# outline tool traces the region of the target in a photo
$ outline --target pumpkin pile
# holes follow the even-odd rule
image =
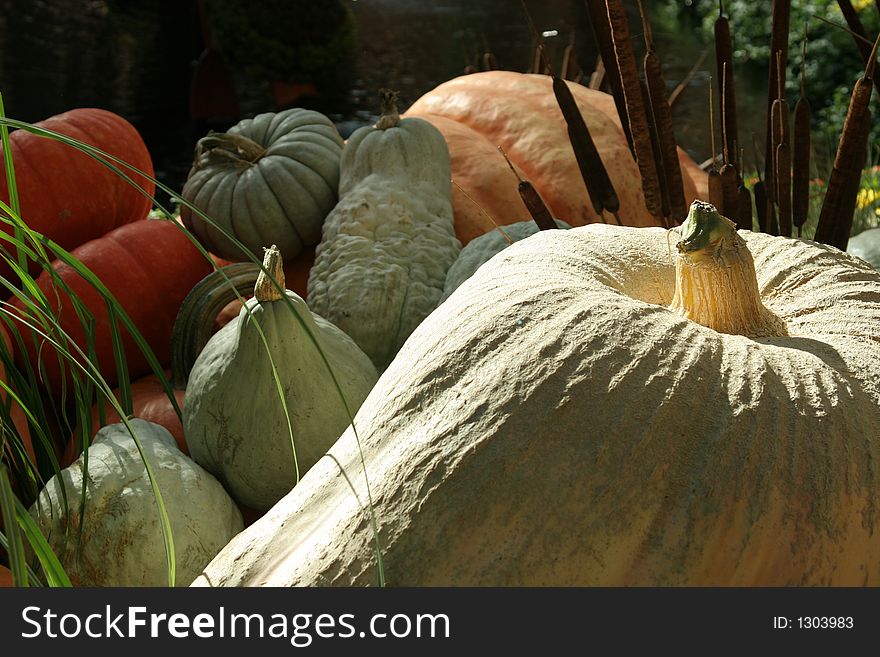
[[[563,82],[589,129],[620,202],[615,225],[592,205],[551,77],[490,70],[442,83],[400,114],[394,92],[383,92],[380,120],[343,140],[327,116],[298,108],[256,116],[198,142],[178,221],[148,218],[149,203],[127,197],[128,185],[81,169],[98,200],[92,205],[66,201],[67,189],[53,189],[42,211],[34,205],[40,174],[21,165],[22,215],[94,273],[94,280],[61,258],[35,278],[45,305],[110,386],[132,414],[124,419],[103,399],[94,406],[93,423],[106,425],[87,441],[76,433],[60,445],[61,466],[30,508],[76,586],[166,584],[168,565],[158,486],[174,539],[177,584],[251,585],[373,584],[379,546],[388,582],[398,585],[790,585],[878,583],[875,506],[880,482],[871,464],[880,456],[880,306],[880,274],[859,259],[815,243],[742,231],[705,201],[707,176],[678,149],[690,214],[682,226],[667,232],[647,209],[640,175],[611,95]],[[0,338],[19,369],[38,372],[46,396],[63,406],[71,388],[69,369],[47,339]],[[111,143],[91,142],[152,175],[149,155],[128,123],[95,109],[48,124],[77,135],[78,120],[117,128]],[[99,288],[107,288],[151,349],[147,356],[123,326],[121,350],[114,349],[115,318]],[[527,188],[548,210],[543,223],[525,201]],[[66,290],[72,291],[94,317],[88,330]],[[24,439],[29,425],[12,403],[9,416]],[[11,301],[12,316],[27,316],[28,303]],[[171,369],[174,391],[158,374]],[[20,150],[30,142],[14,133]]]

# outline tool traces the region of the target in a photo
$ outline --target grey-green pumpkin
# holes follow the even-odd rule
[[[536,222],[532,220],[527,220],[500,226],[473,239],[464,246],[447,273],[442,300],[448,298],[462,283],[473,275],[481,265],[485,263],[508,246],[524,239],[538,232],[539,228]],[[560,229],[570,229],[571,225],[561,220],[555,219],[556,226]]]
[[[180,451],[173,437],[164,427],[138,418],[128,421],[143,449],[143,458],[127,427],[121,423],[106,426],[98,431],[87,452],[49,481],[31,512],[75,586],[168,586],[167,560],[159,512],[144,462],[145,457],[161,494],[170,524],[176,556],[176,586],[189,585],[208,563],[244,526],[240,510],[216,479]],[[87,456],[88,483],[85,487],[85,508],[80,509]]]
[[[182,191],[182,196],[242,243],[252,253],[259,254],[265,244],[277,244],[286,258],[291,259],[320,242],[323,220],[336,203],[339,180],[339,162],[343,141],[332,121],[321,113],[299,107],[276,113],[264,113],[240,122],[225,133],[212,133],[199,140],[192,168]],[[247,260],[248,256],[218,229],[182,204],[181,219],[206,249],[224,258],[235,261]]]
[[[880,227],[866,230],[850,238],[847,247],[847,252],[857,256],[861,258],[870,264],[876,269],[880,269]]]
[[[266,510],[295,486],[301,476],[317,462],[347,427],[379,376],[373,364],[348,335],[326,320],[311,312],[303,299],[288,289],[283,297],[268,276],[261,272],[256,284],[254,297],[248,300],[238,317],[215,334],[200,353],[189,375],[183,419],[185,437],[193,459],[218,477],[236,500],[256,510]],[[274,246],[267,250],[264,265],[282,289],[285,284],[280,254]]]
[[[453,227],[450,154],[442,134],[428,122],[418,118],[399,118],[393,93],[383,97],[383,113],[375,127],[363,127],[353,133],[344,147],[340,168],[340,201],[327,217],[308,283],[309,306],[350,335],[380,370],[384,370],[412,331],[439,304],[448,270],[461,248]]]

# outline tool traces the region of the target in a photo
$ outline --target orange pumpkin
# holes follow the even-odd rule
[[[115,296],[151,347],[159,361],[167,366],[170,362],[170,337],[177,310],[191,287],[212,270],[212,266],[172,222],[158,220],[142,220],[125,225],[74,249],[71,254],[89,268]],[[70,267],[56,260],[52,266],[95,316],[95,347],[102,374],[111,386],[118,382],[113,352],[110,322],[105,301],[101,294]],[[69,336],[85,351],[88,344],[84,329],[69,297],[63,294],[56,297],[53,281],[46,271],[36,279],[37,284],[54,306],[61,325]],[[152,371],[149,364],[127,331],[122,329],[122,340],[130,376],[139,377]],[[46,348],[40,355],[45,365],[48,388],[56,398],[60,393],[62,382],[61,369],[56,354]],[[30,340],[26,338],[27,354],[15,354],[21,365],[26,356],[36,372],[38,353]],[[11,305],[24,313],[24,305],[16,299]]]
[[[26,451],[30,457],[31,461],[35,462],[35,455],[30,434],[27,418],[21,407],[13,401],[10,405],[10,417],[21,440]],[[0,321],[0,338],[5,343],[8,353],[12,354],[12,341],[4,323]],[[6,382],[6,369],[1,359],[0,362],[0,379]],[[6,403],[7,399],[7,394],[5,389],[0,386],[0,403]]]
[[[157,377],[151,374],[131,383],[131,387],[133,417],[140,418],[165,427],[174,438],[178,446],[185,454],[189,454],[180,420]],[[74,434],[67,443],[60,462],[62,468],[70,465],[82,452],[82,443],[78,434]],[[120,416],[107,399],[103,399],[105,418],[104,425],[121,422]],[[97,403],[92,409],[92,424],[94,433],[101,427],[99,411]],[[175,390],[174,392],[178,405],[182,411],[185,395],[185,390]],[[115,398],[120,399],[120,391],[117,387],[114,391]]]
[[[601,218],[594,212],[571,147],[565,122],[553,92],[551,77],[505,71],[488,71],[459,77],[440,85],[417,100],[406,112],[406,116],[418,116],[434,124],[446,138],[452,160],[453,204],[457,237],[463,244],[495,227],[527,219],[529,215],[518,193],[518,181],[498,148],[503,150],[521,176],[533,184],[555,217],[576,226],[597,222],[615,223],[610,213]],[[623,224],[631,226],[658,225],[646,209],[638,168],[630,152],[611,95],[568,82],[620,200],[619,216]],[[682,167],[686,199],[689,204],[697,195],[691,163]],[[687,161],[691,159],[680,149],[680,159]]]
[[[9,137],[22,218],[32,228],[69,250],[127,223],[143,219],[152,205],[151,199],[90,156],[68,145],[21,130],[16,130]],[[152,176],[154,172],[150,154],[137,130],[125,119],[110,111],[94,108],[77,108],[39,122],[37,126],[64,134],[96,147]],[[152,195],[156,187],[152,181],[121,167],[148,194]],[[0,200],[8,201],[7,177],[0,175]],[[13,271],[5,261],[0,261],[0,274],[8,278]],[[11,234],[13,230],[10,224],[0,223],[0,229]],[[36,273],[36,263],[31,263],[31,273]],[[0,152],[0,165],[4,161]]]

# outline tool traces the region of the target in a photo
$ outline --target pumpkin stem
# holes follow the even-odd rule
[[[235,161],[243,165],[251,165],[257,162],[267,151],[264,147],[243,135],[230,133],[211,133],[197,142],[195,162],[195,169],[201,168],[220,158]]]
[[[398,92],[387,89],[380,89],[380,107],[381,115],[375,127],[383,130],[389,128],[398,126],[401,120],[398,109]]]
[[[752,256],[744,240],[737,232],[735,223],[719,214],[714,206],[703,201],[693,201],[687,218],[681,227],[681,238],[677,245],[675,294],[669,309],[682,316],[722,333],[743,335],[750,338],[783,336],[788,334],[784,321],[765,307],[761,300]]]
[[[264,255],[263,264],[265,271],[261,270],[257,278],[254,289],[254,297],[260,302],[278,301],[284,298],[282,294],[276,287],[273,282],[266,273],[266,270],[283,290],[285,286],[285,280],[281,255],[276,245],[272,245],[271,247],[264,249]]]

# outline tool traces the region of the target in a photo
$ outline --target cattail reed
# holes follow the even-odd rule
[[[671,228],[668,187],[665,176],[664,163],[658,136],[658,130],[650,102],[650,95],[646,81],[642,79],[640,83],[643,106],[645,107],[652,150],[652,156],[657,175],[661,206],[661,214],[663,226],[667,228]]]
[[[626,106],[626,113],[633,142],[633,149],[642,180],[642,189],[649,214],[659,220],[663,217],[659,175],[655,164],[647,113],[642,98],[641,86],[625,10],[622,0],[606,0],[607,14]]]
[[[811,109],[805,93],[805,80],[807,27],[805,23],[804,34],[802,65],[800,79],[800,95],[795,105],[794,112],[793,144],[792,151],[792,221],[797,230],[798,237],[802,237],[802,229],[808,218],[809,204],[809,190],[811,155]]]
[[[768,79],[767,116],[765,139],[765,182],[768,193],[768,203],[775,203],[774,170],[775,145],[772,139],[773,122],[772,117],[772,104],[778,97],[778,91],[780,87],[784,88],[784,78],[787,64],[788,38],[791,9],[791,0],[773,0],[772,6],[771,27],[770,60]],[[767,207],[767,214],[770,224],[774,224],[775,208]],[[768,232],[772,231],[772,225],[768,225]],[[778,79],[781,74],[782,80]]]
[[[721,190],[722,202],[720,211],[723,215],[736,222],[738,216],[739,194],[739,177],[738,172],[735,166],[726,162],[720,169],[719,174],[719,178],[721,182]]]
[[[865,162],[867,141],[871,126],[870,100],[873,89],[873,79],[877,50],[880,40],[879,35],[872,51],[864,74],[856,83],[851,99],[820,214],[815,236],[816,240],[845,250],[849,239],[861,176],[862,166]]]
[[[555,97],[565,120],[577,163],[583,179],[595,213],[604,220],[603,210],[613,213],[616,220],[620,223],[617,213],[620,207],[619,200],[584,119],[566,82],[554,76],[552,83]]]
[[[708,173],[708,186],[709,202],[718,209],[723,208],[723,193],[721,177],[717,165],[717,155],[715,137],[715,121],[713,97],[712,81],[710,76],[708,87],[709,97],[709,123],[710,143],[712,152],[711,167]]]
[[[763,232],[769,232],[768,201],[768,196],[766,190],[766,184],[764,180],[758,180],[754,186],[754,201],[759,229]]]
[[[643,60],[643,67],[648,95],[648,103],[657,137],[656,139],[660,157],[655,159],[655,164],[662,175],[662,185],[661,189],[664,213],[664,217],[669,217],[676,223],[681,223],[686,216],[688,209],[685,202],[684,189],[672,118],[671,108],[669,104],[660,59],[655,50],[648,18],[645,10],[643,0],[639,0],[639,8],[641,12],[646,49],[646,54]]]
[[[843,15],[856,46],[867,67],[871,51],[870,40],[858,15],[850,0],[837,0],[837,3]],[[872,81],[879,94],[880,92],[880,80],[875,77]],[[877,2],[877,11],[880,12],[880,2]]]
[[[627,114],[625,101],[620,74],[617,62],[605,0],[584,0],[589,15],[595,41],[604,65],[604,77],[607,81],[612,96],[631,152],[635,152]]]
[[[752,197],[742,178],[742,174],[740,172],[739,183],[737,189],[738,198],[737,209],[737,216],[731,219],[735,221],[738,229],[753,230]]]
[[[777,211],[779,234],[790,237],[792,229],[791,198],[791,160],[789,146],[789,112],[783,89],[784,72],[778,71],[777,78],[779,82],[778,96],[771,107],[773,154],[773,193]],[[777,67],[781,66],[781,53],[777,52]]]
[[[735,164],[736,150],[735,144],[730,144],[724,139],[722,147],[723,159],[724,163],[720,171],[723,208],[722,212],[724,216],[735,220],[738,214],[739,194],[738,190],[741,180]],[[721,125],[723,131],[727,120],[727,104],[726,99],[728,88],[727,61],[722,66],[722,80]]]
[[[537,191],[531,183],[523,179],[518,173],[501,147],[498,148],[508,165],[518,180],[518,191],[530,215],[537,225],[540,230],[548,230],[557,228],[552,214]]]
[[[733,53],[729,22],[723,13],[723,3],[719,0],[719,15],[714,24],[714,31],[716,55],[716,70],[721,98],[722,118],[721,128],[722,132],[722,148],[726,150],[728,154],[725,158],[726,162],[735,165],[736,161],[738,142],[733,65]]]

